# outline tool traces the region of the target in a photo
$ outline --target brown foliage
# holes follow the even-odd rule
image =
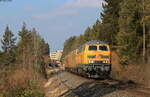
[[[135,82],[143,84],[150,87],[150,69],[149,71],[150,67],[150,61],[148,64],[132,65],[123,66],[119,64],[118,57],[116,53],[114,51],[112,54],[112,77],[116,79],[119,79],[125,81],[131,80]]]
[[[27,68],[29,69],[25,68],[22,68],[18,67],[18,68],[10,72],[6,71],[7,73],[5,77],[1,78],[3,80],[1,84],[0,85],[0,90],[3,90],[0,92],[6,93],[13,92],[14,90],[16,91],[20,89],[27,89],[31,87],[32,82],[36,82],[37,85],[42,86],[43,84],[43,82],[45,82],[44,78],[32,68]]]

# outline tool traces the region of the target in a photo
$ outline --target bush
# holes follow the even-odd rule
[[[39,88],[37,84],[33,84],[35,85],[31,85],[29,88],[25,89],[20,89],[14,92],[14,95],[13,93],[14,96],[12,96],[12,93],[11,93],[5,97],[43,97],[44,97],[44,93],[43,92],[40,88],[40,86]]]
[[[128,65],[124,65],[124,66],[120,64],[119,65],[119,60],[118,56],[114,51],[112,54],[112,76],[114,79],[118,79],[124,81],[132,80],[133,81],[137,83],[140,83],[145,85],[146,86],[150,87],[150,75],[149,77],[150,73],[150,69],[149,71],[150,66],[150,62],[147,64],[141,64],[131,65],[133,64]],[[148,59],[149,61],[150,59],[150,58]]]
[[[31,69],[27,68],[29,69],[23,68],[18,68],[14,70],[7,69],[3,70],[3,73],[0,73],[1,74],[5,73],[3,74],[6,75],[1,78],[0,79],[2,79],[2,83],[0,83],[0,88],[1,94],[0,92],[0,97],[44,97],[44,92],[42,88],[41,87],[43,80],[39,73],[37,73],[34,69],[30,68]]]

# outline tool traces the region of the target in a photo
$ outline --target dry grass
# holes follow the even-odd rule
[[[8,77],[7,75],[7,83],[10,89],[11,88],[15,88],[19,86],[23,87],[21,88],[26,88],[28,85],[29,80],[32,79],[31,74],[29,74],[29,72],[23,69],[19,70],[16,70],[12,75],[11,73]]]
[[[1,93],[4,94],[12,93],[16,92],[16,94],[19,90],[23,89],[21,90],[25,89],[29,89],[32,87],[30,86],[34,84],[33,83],[37,85],[38,85],[39,89],[40,89],[44,88],[42,87],[45,81],[43,77],[32,68],[23,68],[17,67],[16,69],[9,72],[5,70],[4,70],[6,74],[4,75],[7,75],[2,78],[0,79],[2,79],[2,83],[0,85],[0,91],[1,89],[0,95]]]
[[[114,51],[112,54],[112,59],[113,57],[112,61],[112,65],[113,63],[112,68],[112,76],[113,78],[122,80],[126,81],[131,80],[135,82],[143,84],[149,87],[150,87],[150,63],[146,64],[137,65],[133,65],[123,66],[119,64],[119,60],[117,55]],[[149,59],[150,61],[150,58]]]

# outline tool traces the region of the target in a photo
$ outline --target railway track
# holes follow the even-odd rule
[[[112,79],[90,79],[86,78],[70,73],[61,71],[56,73],[56,76],[59,81],[67,90],[66,91],[62,93],[58,96],[56,97],[150,97],[150,88],[146,88],[134,83],[130,82],[123,82],[118,80]]]
[[[68,91],[67,91],[70,95],[70,96],[74,97],[78,97],[81,96],[82,97],[82,96],[76,93],[73,89],[74,87],[69,86],[71,85],[66,84],[66,81],[62,80],[61,75],[60,77],[58,73],[56,74],[61,83],[67,88],[68,88]],[[66,96],[67,97],[67,94],[64,95],[65,94],[63,94],[58,97]],[[85,78],[81,77],[79,78],[83,79]]]

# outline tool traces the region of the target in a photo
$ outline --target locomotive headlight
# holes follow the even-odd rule
[[[93,59],[92,61],[91,59],[91,63],[94,63]]]
[[[103,61],[103,63],[109,63],[109,61]]]
[[[103,63],[106,63],[106,61],[103,61]]]
[[[93,60],[89,60],[89,63],[94,63],[94,61]]]

